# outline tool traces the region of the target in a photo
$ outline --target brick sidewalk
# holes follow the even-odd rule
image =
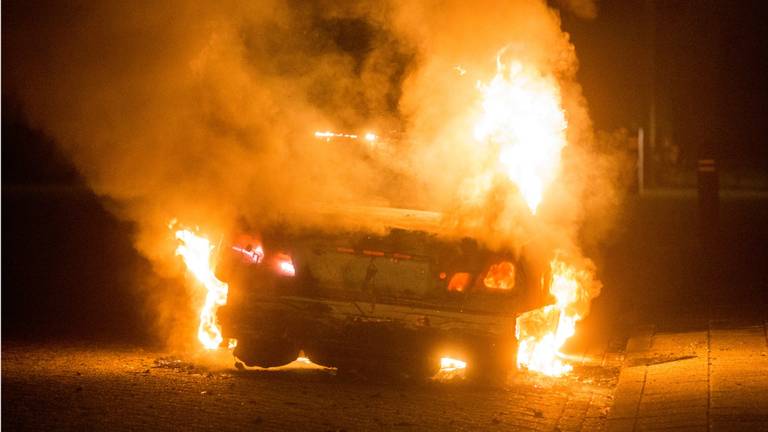
[[[628,341],[626,357],[614,396],[614,405],[609,416],[608,431],[684,430],[697,431],[768,431],[768,329],[765,322],[757,325],[731,325],[726,322],[710,322],[705,328],[695,331],[660,332],[651,327],[642,328]]]

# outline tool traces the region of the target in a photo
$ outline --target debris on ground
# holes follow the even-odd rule
[[[631,367],[636,366],[650,366],[659,364],[675,362],[685,360],[693,359],[698,357],[697,355],[689,354],[684,355],[666,354],[656,355],[649,357],[644,357],[634,358],[627,360],[627,366]]]
[[[213,375],[207,368],[188,362],[176,357],[169,356],[167,357],[160,357],[154,360],[154,364],[151,368],[167,369],[192,374],[197,374],[212,377]],[[149,373],[149,368],[148,370],[144,373]]]

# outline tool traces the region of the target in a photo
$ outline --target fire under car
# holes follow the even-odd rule
[[[458,359],[466,363],[465,377],[484,381],[499,379],[513,368],[515,357],[515,317],[542,300],[540,277],[526,260],[511,253],[491,252],[470,238],[448,240],[440,237],[434,226],[439,214],[424,211],[390,208],[358,208],[356,212],[365,214],[387,228],[384,233],[295,231],[280,229],[264,232],[258,240],[242,237],[233,241],[234,246],[220,258],[219,274],[230,286],[227,304],[218,311],[224,337],[238,340],[233,355],[247,366],[272,367],[290,363],[303,351],[314,363],[337,368],[342,373],[422,379],[435,376],[445,358]]]

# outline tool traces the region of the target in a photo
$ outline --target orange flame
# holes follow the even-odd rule
[[[432,379],[439,381],[449,381],[458,379],[462,380],[466,378],[466,374],[467,362],[457,359],[449,357],[442,357],[440,360],[440,368]]]
[[[447,287],[448,291],[453,292],[462,292],[469,286],[471,279],[470,274],[466,272],[456,272],[451,278],[449,282]]]
[[[246,261],[254,264],[258,264],[262,261],[264,257],[264,253],[263,249],[261,245],[257,245],[255,248],[250,246],[245,248],[236,245],[232,246],[232,250],[240,253]]]
[[[535,214],[546,189],[554,180],[558,174],[561,150],[566,144],[565,132],[567,125],[557,82],[553,77],[542,74],[536,67],[514,60],[505,65],[501,61],[501,54],[497,60],[497,74],[488,84],[478,83],[478,87],[483,96],[481,117],[475,126],[474,135],[477,141],[490,146],[489,150],[498,154],[496,171],[499,171],[515,184],[531,212]]]
[[[466,369],[467,363],[464,361],[456,359],[449,357],[442,357],[440,361],[440,371],[452,372],[460,370]]]
[[[517,366],[552,376],[560,376],[571,371],[572,367],[564,362],[560,350],[568,339],[575,334],[575,326],[588,306],[590,300],[595,294],[589,291],[587,286],[592,276],[585,270],[578,271],[557,258],[550,262],[552,277],[549,293],[557,300],[554,304],[526,312],[517,318],[516,335],[519,342],[517,357]]]
[[[285,254],[279,254],[278,256],[276,269],[279,273],[284,275],[293,277],[296,273],[294,265],[292,259],[289,255]]]
[[[198,339],[206,349],[215,349],[219,347],[223,340],[222,334],[217,322],[216,313],[218,307],[227,303],[228,285],[221,281],[215,276],[211,260],[211,255],[214,247],[209,240],[188,230],[177,230],[175,236],[180,243],[176,250],[176,254],[181,256],[188,270],[207,291],[204,303],[200,311],[200,322],[198,328]]]
[[[503,261],[492,265],[489,269],[483,281],[486,288],[505,290],[513,289],[515,286],[515,267],[510,261]]]

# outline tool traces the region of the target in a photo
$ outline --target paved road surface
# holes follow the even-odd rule
[[[605,428],[618,368],[599,367],[605,357],[596,364],[578,367],[572,377],[561,379],[542,379],[518,373],[506,383],[495,388],[483,388],[457,383],[377,383],[338,377],[326,371],[286,370],[269,372],[199,367],[206,360],[199,358],[168,361],[167,354],[132,348],[112,348],[77,346],[25,345],[7,343],[3,346],[2,369],[2,421],[4,430],[304,430],[316,431],[401,430],[492,430],[591,431]]]
[[[407,383],[376,382],[338,377],[330,371],[289,368],[276,371],[239,371],[231,367],[232,359],[226,352],[216,357],[194,355],[176,356],[134,348],[40,345],[4,343],[2,361],[2,425],[5,430],[294,430],[325,431],[392,430],[400,431],[463,430],[607,431],[768,431],[768,327],[765,322],[739,323],[716,321],[676,330],[651,326],[640,328],[621,350],[596,350],[579,363],[570,377],[549,380],[521,372],[495,387],[481,387],[455,382]]]
[[[615,404],[611,411],[609,431],[652,431],[656,430],[717,431],[768,431],[768,329],[765,323],[741,323],[713,321],[701,328],[695,328],[684,331],[659,331],[650,326],[628,341],[626,358],[615,394]]]

